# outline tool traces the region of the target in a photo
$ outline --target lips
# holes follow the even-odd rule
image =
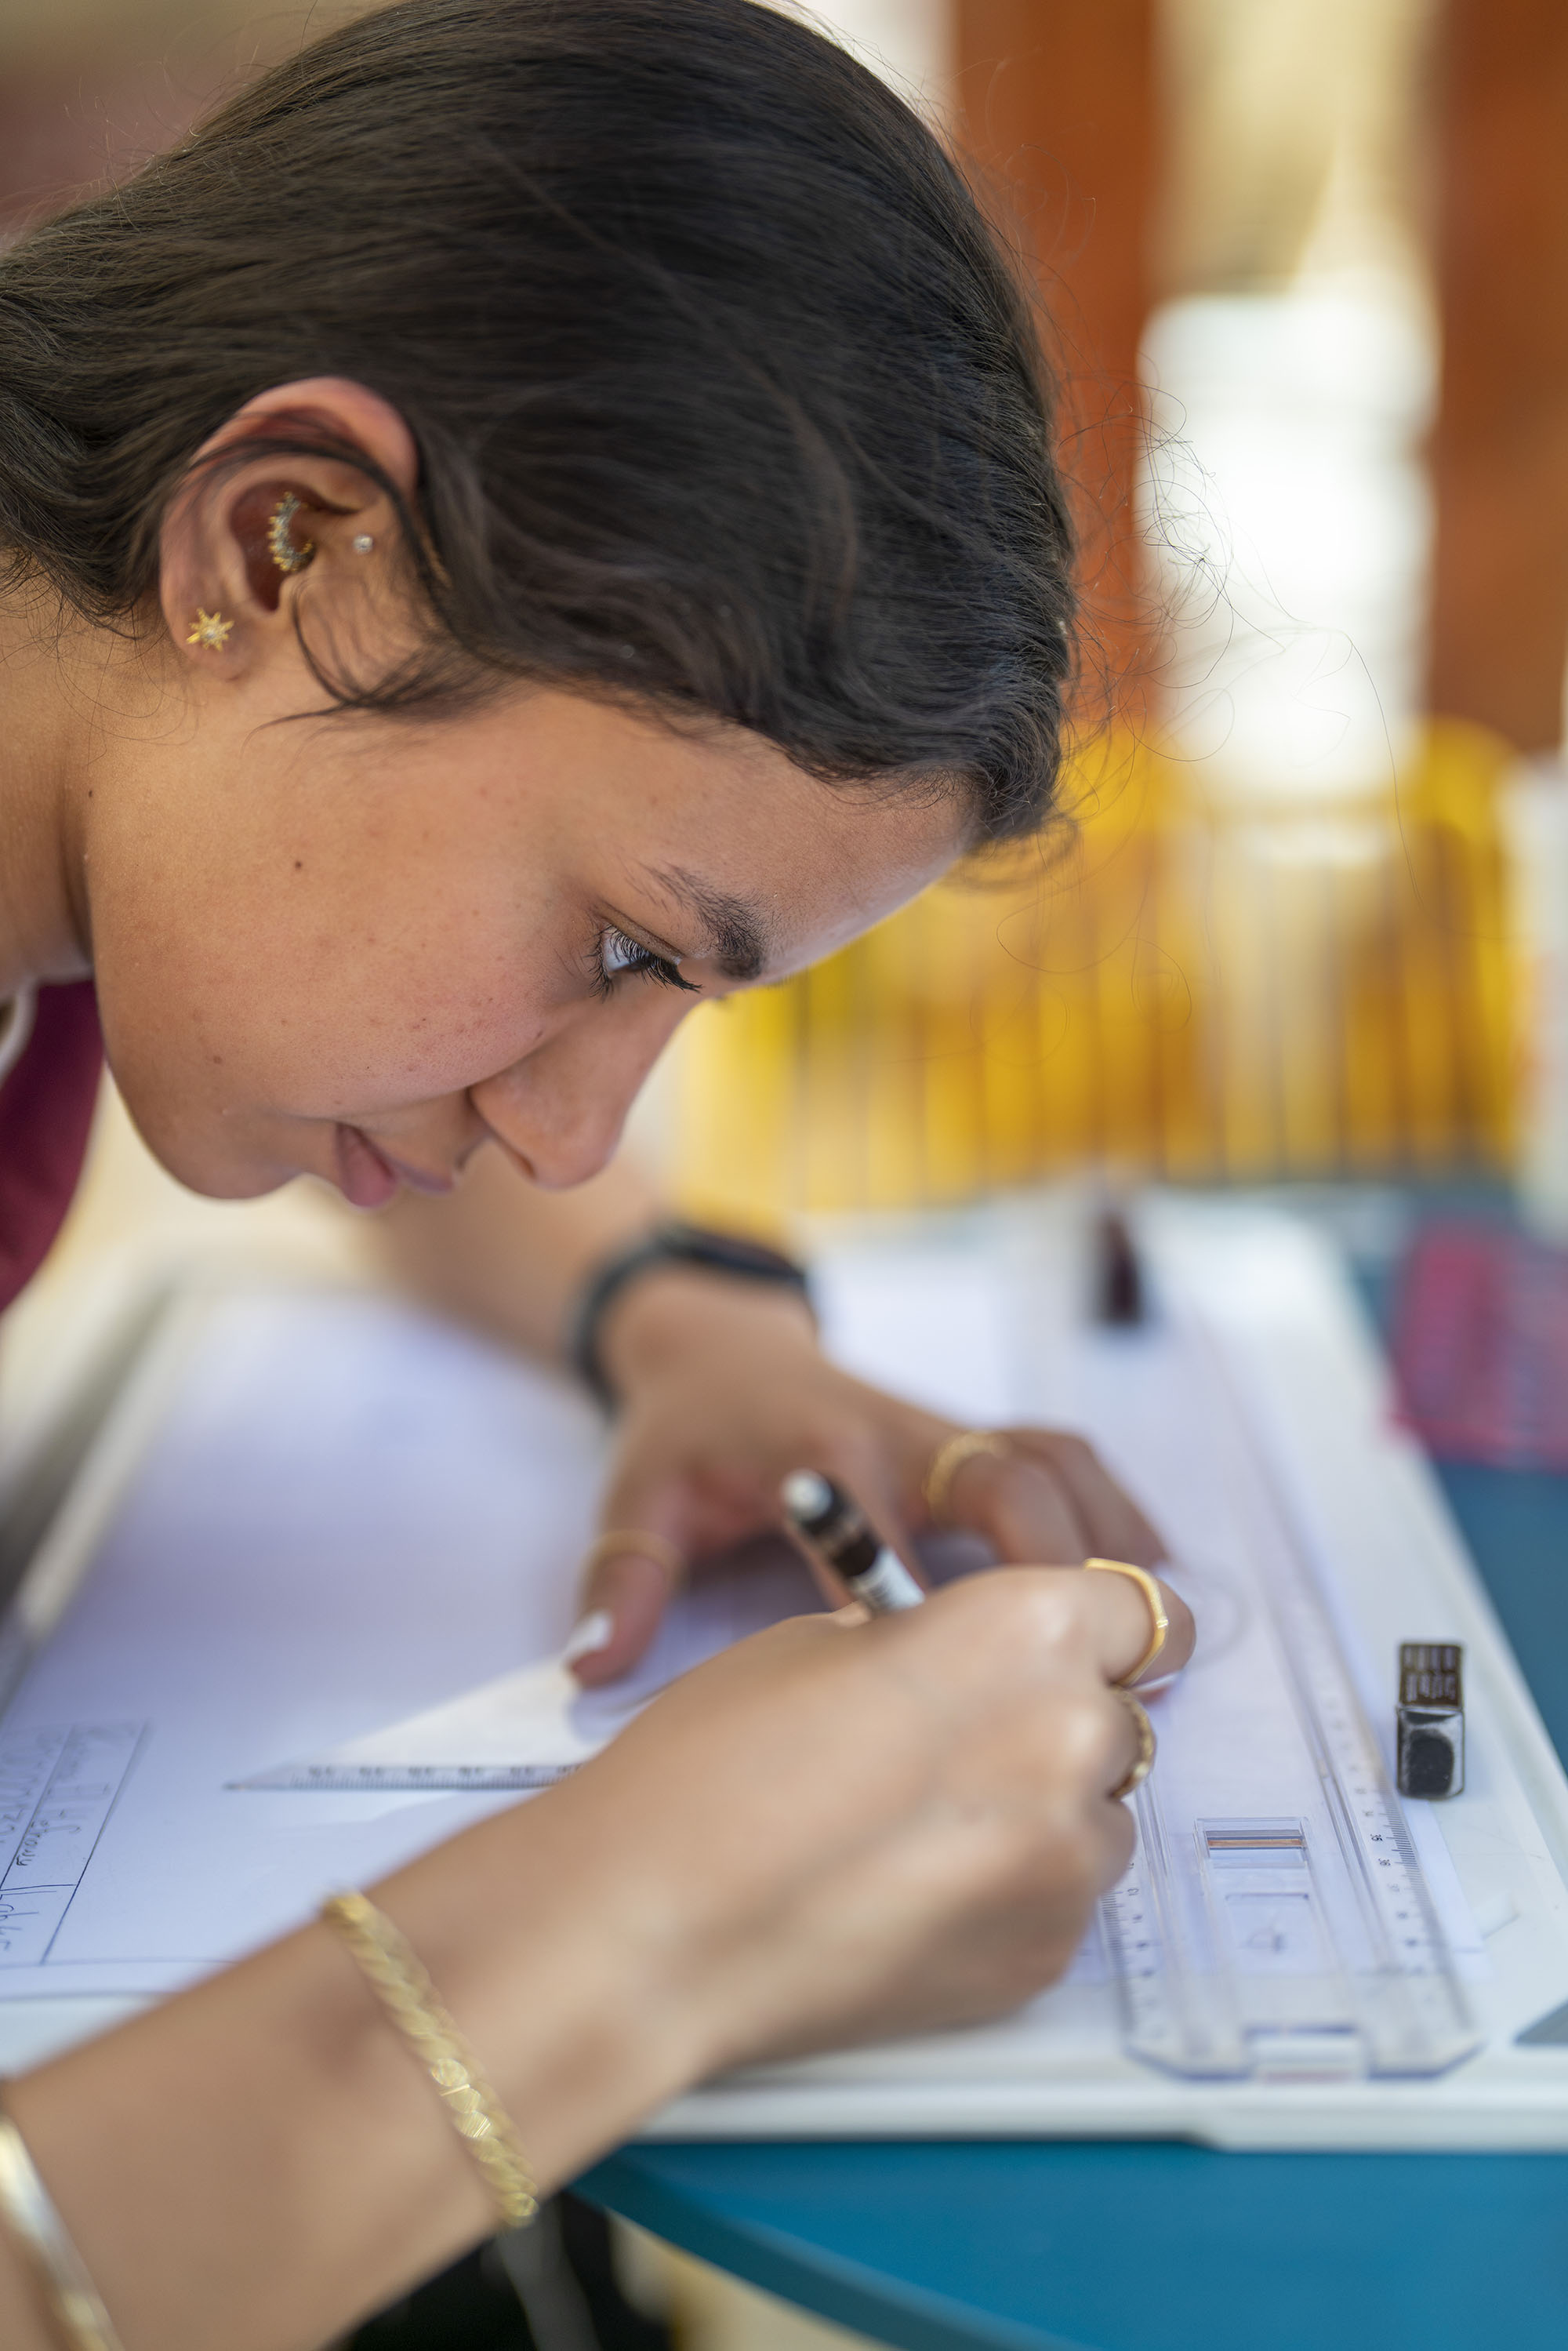
[[[339,1185],[350,1205],[363,1208],[378,1208],[385,1205],[402,1186],[428,1196],[444,1196],[454,1189],[456,1171],[434,1172],[400,1160],[371,1143],[361,1128],[340,1122],[335,1127]]]
[[[335,1128],[339,1186],[346,1200],[356,1208],[372,1210],[384,1207],[398,1192],[402,1180],[400,1173],[369,1141],[358,1128],[340,1122]]]

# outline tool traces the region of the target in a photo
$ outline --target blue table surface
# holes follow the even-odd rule
[[[1042,2351],[1461,2351],[1568,2340],[1568,2155],[1232,2155],[1177,2143],[966,2142],[693,2144],[631,2147],[593,2168],[579,2190],[674,2243],[842,2325],[914,2351],[986,2346]],[[1560,1752],[1568,1756],[1568,1478],[1448,1464],[1440,1479]]]

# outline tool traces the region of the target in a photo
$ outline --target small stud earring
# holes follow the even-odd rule
[[[373,536],[366,531],[354,535],[351,543],[352,549],[356,554],[364,555],[372,551],[375,544]]]
[[[226,649],[226,643],[235,624],[233,621],[225,620],[217,610],[210,613],[199,607],[194,621],[185,639],[187,645],[203,647],[220,653]]]
[[[267,531],[268,545],[275,564],[283,573],[291,574],[305,569],[315,552],[314,541],[297,545],[292,536],[293,520],[301,509],[301,502],[296,494],[288,491],[280,500],[269,517]]]

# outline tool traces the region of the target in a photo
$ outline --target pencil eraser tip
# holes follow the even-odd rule
[[[819,1472],[808,1468],[792,1471],[784,1479],[780,1490],[783,1506],[789,1518],[798,1523],[808,1524],[822,1519],[834,1507],[834,1490],[829,1480]]]

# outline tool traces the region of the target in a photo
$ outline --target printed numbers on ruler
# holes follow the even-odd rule
[[[1165,1961],[1146,1894],[1147,1863],[1141,1841],[1127,1872],[1113,1890],[1103,1912],[1108,1935],[1115,1949],[1110,1953],[1113,1972],[1120,1981],[1126,2024],[1135,2037],[1144,2033],[1161,2037],[1169,2022],[1166,2012],[1166,1991],[1163,1979]]]
[[[432,1792],[482,1794],[494,1792],[538,1791],[553,1786],[574,1772],[576,1765],[430,1765],[325,1763],[286,1766],[236,1784],[244,1788],[333,1793],[353,1792],[378,1794],[392,1792]]]
[[[1129,1977],[1147,1978],[1158,1974],[1160,1960],[1155,1932],[1149,1918],[1143,1885],[1144,1861],[1140,1851],[1127,1873],[1111,1892],[1111,1909],[1124,1970]]]
[[[1349,1825],[1367,1857],[1370,1886],[1395,1962],[1409,1974],[1437,1973],[1443,1967],[1389,1807],[1381,1763],[1357,1704],[1348,1689],[1339,1662],[1322,1640],[1309,1644],[1303,1662],[1313,1674],[1318,1724]]]
[[[1323,1750],[1319,1760],[1329,1801],[1363,1850],[1371,1893],[1395,1964],[1409,1975],[1439,1974],[1445,1966],[1393,1819],[1382,1763],[1333,1639],[1305,1591],[1297,1587],[1287,1608],[1287,1637],[1294,1651],[1294,1669],[1306,1688]]]

